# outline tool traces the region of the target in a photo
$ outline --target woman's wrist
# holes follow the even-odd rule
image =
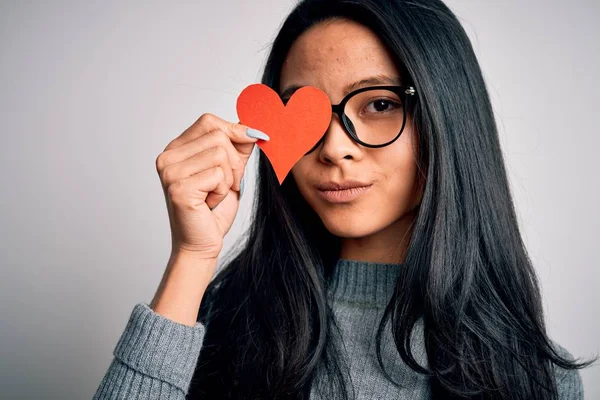
[[[217,258],[207,258],[196,253],[190,253],[185,251],[177,250],[172,253],[158,289],[150,305],[155,312],[174,321],[185,325],[192,326],[196,325],[198,311],[205,291],[215,272],[217,264]]]

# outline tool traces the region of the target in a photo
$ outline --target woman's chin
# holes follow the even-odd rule
[[[372,229],[369,229],[370,225],[367,221],[361,220],[363,221],[341,220],[333,220],[321,219],[326,229],[332,234],[338,237],[343,238],[358,238],[367,236],[373,233]]]

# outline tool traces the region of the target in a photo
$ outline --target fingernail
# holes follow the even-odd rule
[[[271,139],[270,138],[268,135],[261,131],[251,128],[247,128],[247,133],[246,131],[247,136],[254,138],[263,140],[267,141]]]
[[[244,190],[244,181],[245,179],[243,175],[240,183],[240,195],[239,197],[241,198],[243,194]]]

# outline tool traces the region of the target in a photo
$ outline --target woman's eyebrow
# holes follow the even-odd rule
[[[352,91],[362,87],[373,85],[401,85],[401,79],[398,77],[392,77],[385,75],[378,75],[370,77],[349,84],[345,86],[343,94],[344,96]],[[295,91],[305,86],[302,85],[292,85],[284,90],[279,96],[283,99],[292,95]]]
[[[346,86],[343,93],[344,96],[353,91],[363,87],[374,85],[402,85],[400,77],[392,77],[385,75],[377,75],[352,83]]]

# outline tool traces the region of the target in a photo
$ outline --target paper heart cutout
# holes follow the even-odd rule
[[[270,141],[259,140],[257,144],[269,159],[281,184],[297,161],[301,159],[318,141],[326,131],[331,121],[331,103],[326,93],[315,87],[305,86],[295,91],[285,106],[278,94],[268,86],[263,84],[252,84],[243,90],[237,100],[237,112],[240,123],[251,128],[257,129],[269,135]]]

